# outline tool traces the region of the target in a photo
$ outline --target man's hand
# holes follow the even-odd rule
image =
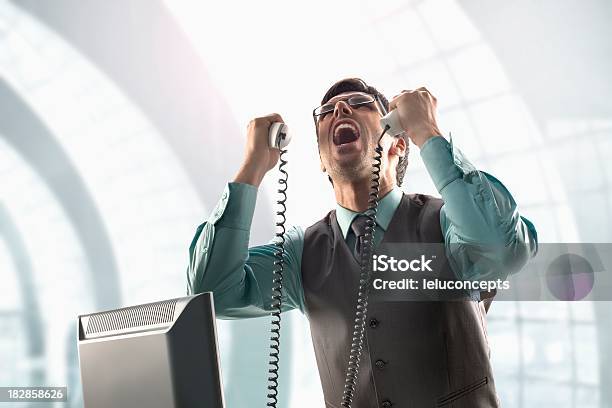
[[[425,87],[421,87],[415,90],[404,90],[393,98],[390,103],[390,109],[397,109],[401,125],[408,135],[411,140],[420,148],[430,138],[441,135],[436,122],[436,114],[437,100]]]
[[[278,114],[274,113],[263,117],[256,118],[250,121],[247,127],[247,138],[245,152],[245,156],[241,167],[233,181],[241,183],[250,184],[258,187],[266,173],[275,166],[279,159],[281,152],[277,149],[269,147],[269,130],[272,123],[277,122],[283,122],[282,117]]]

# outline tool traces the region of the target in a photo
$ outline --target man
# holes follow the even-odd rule
[[[518,214],[516,203],[503,185],[495,178],[474,168],[461,153],[442,137],[436,121],[436,98],[425,88],[402,92],[389,103],[383,95],[360,79],[350,78],[338,82],[331,87],[314,113],[321,168],[329,176],[337,203],[336,209],[306,230],[294,226],[286,233],[283,311],[296,308],[307,314],[327,408],[340,406],[351,344],[359,270],[357,261],[363,236],[363,212],[367,209],[371,183],[372,160],[381,131],[380,118],[388,109],[396,109],[405,133],[397,137],[386,135],[381,139],[382,157],[378,208],[375,229],[375,242],[424,242],[445,244],[448,271],[458,279],[483,279],[503,277],[503,270],[515,270],[537,251],[537,236],[533,225]],[[363,354],[353,407],[497,407],[499,403],[492,378],[484,319],[486,311],[479,292],[473,292],[462,301],[436,302],[373,302],[368,312]],[[188,293],[213,291],[218,316],[232,318],[263,316],[271,311],[272,274],[275,248],[272,244],[248,248],[249,231],[258,187],[267,171],[273,168],[279,159],[279,152],[268,147],[268,130],[271,123],[283,120],[278,114],[252,120],[248,126],[245,159],[233,182],[229,183],[218,206],[207,221],[199,227],[191,244],[188,277]],[[407,164],[408,138],[416,145],[442,200],[424,195],[406,195],[399,189]],[[472,252],[474,247],[482,248],[476,257]]]

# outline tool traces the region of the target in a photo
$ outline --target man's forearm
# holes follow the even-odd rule
[[[455,265],[453,269],[464,278],[499,278],[521,267],[537,250],[537,235],[534,227],[530,222],[519,215],[517,205],[510,193],[501,182],[490,175],[475,169],[463,155],[442,138],[428,141],[422,151],[422,156],[433,181],[445,202],[441,214],[441,224],[447,247],[447,251]]]
[[[464,241],[485,244],[503,244],[509,241],[508,223],[516,210],[516,203],[504,186],[497,180],[483,172],[477,171],[473,165],[445,139],[441,137],[437,137],[428,141],[421,151],[421,155],[434,184],[444,200],[444,215]]]
[[[257,163],[252,163],[249,161],[244,162],[234,178],[233,182],[238,183],[247,184],[255,187],[259,187],[266,173]]]
[[[234,183],[230,183],[206,223],[200,226],[190,249],[190,270],[188,276],[190,286],[195,294],[204,291],[213,291],[221,293],[242,280],[244,275],[244,263],[248,255],[248,245],[250,230],[256,199],[257,189],[251,185]]]

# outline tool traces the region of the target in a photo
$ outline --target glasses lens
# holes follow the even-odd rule
[[[339,99],[346,101],[351,106],[357,106],[366,104],[374,102],[375,98],[371,95],[356,95],[346,99]],[[317,108],[313,111],[313,116],[320,117],[334,111],[336,103],[340,100],[333,103],[328,103],[321,106]]]
[[[356,95],[351,97],[347,100],[350,106],[356,106],[374,102],[375,98],[371,95]]]
[[[326,104],[317,108],[313,111],[313,115],[315,116],[319,116],[324,115],[331,112],[335,109],[335,105],[331,104]]]

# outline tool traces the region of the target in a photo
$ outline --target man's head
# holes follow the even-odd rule
[[[358,78],[348,78],[337,82],[327,91],[321,102],[321,107],[315,109],[314,113],[322,169],[327,172],[331,180],[343,179],[349,181],[371,178],[372,160],[378,139],[382,131],[379,120],[388,110],[389,104],[384,95]],[[383,148],[383,174],[394,174],[397,185],[401,185],[407,165],[408,143],[407,139],[385,135],[381,141]]]

